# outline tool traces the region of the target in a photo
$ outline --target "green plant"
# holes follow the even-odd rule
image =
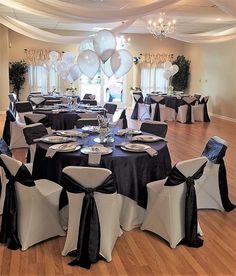
[[[179,71],[173,76],[171,84],[173,87],[175,91],[181,91],[185,90],[188,86],[188,81],[190,73],[190,61],[186,59],[183,55],[179,56],[178,56],[175,61],[172,62],[172,64],[174,64],[178,65],[179,69]]]
[[[13,62],[10,63],[9,72],[9,76],[10,84],[12,85],[12,89],[15,94],[16,94],[18,99],[19,99],[20,90],[21,90],[25,82],[25,75],[28,71],[28,67],[27,63],[23,60],[19,61]]]

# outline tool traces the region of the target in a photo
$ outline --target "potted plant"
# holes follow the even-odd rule
[[[25,82],[25,75],[28,71],[28,67],[27,63],[23,60],[19,61],[13,62],[10,63],[9,72],[9,77],[10,83],[12,86],[12,93],[15,93],[17,97],[18,101],[19,99],[20,90],[22,89],[22,88]]]
[[[179,69],[179,70],[173,77],[171,83],[172,86],[174,91],[184,91],[188,86],[188,81],[190,73],[190,61],[186,59],[183,55],[179,56],[178,56],[175,61],[172,62],[172,64],[174,64],[178,65]]]

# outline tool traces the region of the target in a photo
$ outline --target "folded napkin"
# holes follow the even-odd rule
[[[114,134],[118,136],[123,136],[130,130],[128,129],[122,129],[116,132],[118,133]]]
[[[146,150],[146,151],[151,157],[159,155],[158,154],[158,153],[154,148],[150,147]]]
[[[51,158],[56,154],[57,150],[50,147],[49,147],[46,153],[45,157]]]
[[[88,160],[88,164],[92,166],[96,166],[100,164],[101,158],[101,151],[100,153],[99,148],[105,147],[101,144],[96,144],[92,146],[92,150],[93,151],[89,152]]]

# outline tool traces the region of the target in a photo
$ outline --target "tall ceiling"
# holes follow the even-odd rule
[[[236,18],[230,15],[225,13],[216,6],[209,0],[181,0],[181,1],[162,10],[155,11],[138,19],[130,26],[125,31],[125,33],[148,33],[146,26],[149,19],[154,20],[158,18],[160,11],[165,12],[167,21],[169,19],[177,19],[177,33],[199,33],[218,29],[222,27],[231,26],[235,26],[236,22]],[[38,28],[52,30],[63,30],[90,31],[94,32],[104,28],[113,28],[121,24],[121,22],[111,23],[80,23],[70,22],[63,18],[51,18],[43,16],[39,16],[24,12],[15,8],[10,8],[0,4],[0,15],[6,15]],[[154,0],[66,0],[62,0],[62,1],[73,4],[91,8],[91,9],[98,8],[102,9],[105,8],[119,10],[141,6],[155,2]]]

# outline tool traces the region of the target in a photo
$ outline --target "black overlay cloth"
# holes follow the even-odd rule
[[[216,164],[219,164],[218,181],[220,193],[222,204],[226,212],[227,211],[228,212],[234,209],[236,206],[233,204],[231,202],[228,195],[228,187],[226,169],[224,159],[223,159],[225,155],[227,148],[227,146],[219,142],[212,138],[208,141],[208,142],[202,154],[203,156],[207,157],[208,160]]]
[[[203,240],[202,240],[198,237],[197,230],[198,225],[197,214],[197,208],[196,193],[194,183],[195,185],[194,181],[198,179],[202,176],[206,163],[204,163],[192,176],[186,177],[174,166],[166,182],[165,181],[165,186],[173,186],[178,185],[184,182],[186,183],[186,187],[187,189],[185,199],[185,237],[184,242],[191,247],[199,247],[203,245]]]
[[[22,164],[15,176],[12,175],[2,160],[0,158],[0,166],[4,169],[7,179],[9,180],[6,186],[6,191],[3,211],[1,227],[0,236],[0,243],[6,244],[9,249],[15,250],[21,247],[21,245],[18,237],[17,228],[17,198],[15,188],[15,183],[16,181],[28,187],[32,187],[36,185],[35,184],[30,173],[26,167],[26,166]]]
[[[64,172],[62,175],[62,183],[66,191],[73,193],[84,193],[84,195],[81,213],[80,222],[79,232],[78,236],[77,249],[75,253],[74,251],[69,255],[76,256],[76,259],[69,263],[71,266],[77,265],[89,269],[91,264],[95,263],[99,260],[100,240],[101,236],[100,231],[100,226],[98,213],[95,199],[94,198],[94,192],[98,192],[107,194],[111,194],[116,192],[113,176],[109,175],[102,184],[94,188],[86,188],[66,174]]]

